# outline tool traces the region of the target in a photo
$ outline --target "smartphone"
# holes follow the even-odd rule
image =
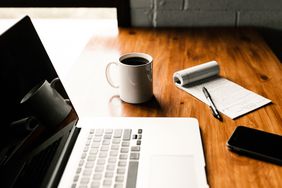
[[[232,151],[258,159],[270,162],[277,164],[282,165],[282,136],[280,135],[274,134],[251,128],[244,126],[238,126],[230,137],[226,144],[228,148]]]

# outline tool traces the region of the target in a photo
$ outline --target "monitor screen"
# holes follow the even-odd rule
[[[19,21],[0,36],[0,76],[1,90],[0,94],[1,106],[1,114],[0,149],[0,167],[5,165],[10,158],[15,154],[17,149],[25,142],[32,132],[37,130],[37,127],[43,126],[41,124],[40,118],[37,118],[33,111],[21,104],[23,97],[35,86],[39,83],[45,80],[51,82],[58,77],[58,76],[46,51],[30,19],[27,15]],[[63,87],[61,87],[60,93],[66,100],[68,97]],[[25,127],[29,123],[32,127]],[[74,111],[76,118],[78,117]],[[71,102],[70,105],[72,107]]]

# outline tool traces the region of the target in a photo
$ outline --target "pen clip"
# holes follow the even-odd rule
[[[213,116],[221,121],[222,121],[222,117],[221,116],[216,108],[216,106],[214,104],[208,91],[204,86],[202,89],[205,96],[207,100],[212,111]]]
[[[206,98],[209,98],[210,96],[206,88],[204,87],[203,86],[202,90]]]

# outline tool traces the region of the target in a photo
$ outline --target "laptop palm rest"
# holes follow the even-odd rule
[[[154,188],[158,187],[167,188],[175,187],[182,188],[192,187],[194,188],[198,187],[197,185],[197,181],[196,172],[194,164],[194,156],[192,155],[179,156],[177,155],[159,155],[157,156],[153,156],[151,160],[151,168],[150,188]],[[164,165],[166,168],[166,170],[164,170]]]

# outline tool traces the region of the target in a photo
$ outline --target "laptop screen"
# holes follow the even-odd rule
[[[42,125],[41,119],[36,116],[33,111],[21,104],[23,97],[35,86],[45,80],[50,83],[51,81],[59,77],[58,76],[44,47],[29,17],[27,15],[0,36],[0,76],[1,90],[0,95],[2,111],[1,115],[0,148],[0,173],[3,169],[7,170],[5,167],[9,164],[9,160],[15,156],[21,159],[23,150],[20,154],[18,152],[23,145],[27,144],[32,147],[26,147],[24,153],[27,153],[33,150],[33,145],[29,143],[35,143],[39,138],[34,137],[32,141],[30,141],[30,135],[49,135],[39,139],[41,143],[43,142],[56,133],[60,129],[48,129],[48,125]],[[62,85],[58,93],[65,99],[69,99]],[[73,119],[77,119],[77,115],[74,110],[71,104],[69,103],[72,108]]]

